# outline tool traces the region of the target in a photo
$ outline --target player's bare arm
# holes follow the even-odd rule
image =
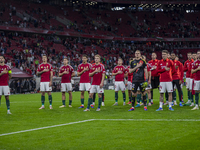
[[[105,73],[103,73],[102,76],[101,85],[100,83],[100,88],[103,88],[105,76]]]
[[[127,76],[128,78],[128,73],[124,74],[125,79]]]
[[[74,71],[71,76],[72,77],[76,76],[75,75]]]
[[[50,74],[50,80],[49,85],[51,88],[52,84],[53,74],[53,71],[51,71]]]
[[[10,80],[12,78],[12,74],[10,73],[8,73],[9,77]]]
[[[89,68],[84,68],[81,72],[77,72],[77,75],[80,76],[85,72],[89,70]]]
[[[147,68],[144,68],[145,76],[147,80],[148,78],[148,73]]]
[[[149,71],[148,74],[148,80],[149,78],[148,83],[149,84],[151,84],[151,71]]]

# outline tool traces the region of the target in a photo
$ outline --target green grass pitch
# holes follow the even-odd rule
[[[103,150],[101,149],[110,150],[160,150],[200,150],[200,111],[191,111],[191,107],[187,106],[181,108],[178,106],[174,106],[174,112],[170,112],[166,106],[164,106],[164,110],[160,112],[156,112],[158,105],[159,94],[157,90],[154,91],[155,95],[154,104],[148,107],[148,111],[144,111],[143,107],[137,108],[133,112],[128,112],[130,105],[122,106],[122,95],[119,91],[119,106],[111,106],[114,102],[114,91],[105,90],[105,107],[101,107],[101,112],[96,112],[97,100],[96,101],[96,107],[89,112],[83,112],[83,109],[77,109],[80,105],[80,92],[73,92],[73,97],[72,108],[58,108],[62,104],[61,99],[61,93],[52,93],[53,99],[53,110],[49,110],[49,104],[47,95],[46,94],[45,109],[41,110],[37,109],[41,106],[40,98],[40,94],[12,95],[10,96],[11,104],[11,109],[12,115],[6,115],[6,106],[4,97],[1,101],[0,112],[0,150],[78,150],[90,150],[94,149]],[[45,128],[40,130],[28,131],[32,129],[56,125],[64,124],[66,125]],[[24,132],[1,136],[2,134],[20,131],[24,131],[25,130],[29,130]],[[187,93],[184,86],[184,101],[187,101]],[[85,93],[85,106],[87,103],[88,94]],[[108,120],[110,119],[124,119],[122,120]],[[77,122],[85,120],[85,122]],[[68,104],[68,99],[65,103]],[[99,120],[101,119],[108,119],[106,120]]]

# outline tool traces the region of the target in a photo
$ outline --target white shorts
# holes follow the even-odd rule
[[[129,81],[128,80],[127,86],[128,90],[132,90],[132,83]]]
[[[193,79],[190,79],[190,83],[189,90],[192,90],[193,84]]]
[[[186,89],[189,89],[190,85],[190,78],[186,78]]]
[[[51,82],[40,82],[40,90],[41,92],[52,91],[52,87],[49,86],[49,83]]]
[[[138,85],[137,91],[140,91],[140,87]]]
[[[153,89],[152,88],[152,87],[150,83],[146,89],[147,90]]]
[[[160,93],[165,93],[166,92],[170,93],[174,91],[173,90],[172,82],[160,82],[159,89]]]
[[[90,89],[90,93],[104,93],[104,89],[102,87],[101,89],[99,85],[91,85]]]
[[[5,95],[6,96],[10,95],[10,90],[9,86],[0,86],[0,95]]]
[[[89,90],[91,86],[91,84],[89,83],[80,83],[79,86],[79,91],[89,91]]]
[[[123,81],[118,81],[116,82],[115,83],[115,91],[120,91],[118,90],[125,91],[126,90],[125,85]]]
[[[61,92],[67,92],[72,91],[72,84],[70,83],[61,83]]]
[[[200,81],[198,81],[194,80],[194,90],[196,91],[200,91]]]

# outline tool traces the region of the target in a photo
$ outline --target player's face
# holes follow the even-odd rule
[[[192,56],[190,53],[188,54],[187,55],[188,59],[190,60]]]
[[[162,57],[165,61],[168,57],[168,54],[166,53],[162,53]]]
[[[170,59],[171,59],[171,55],[169,54],[167,54],[167,58]]]
[[[3,63],[4,61],[4,57],[0,56],[0,63]]]
[[[47,57],[45,56],[43,56],[42,59],[43,62],[47,62]]]
[[[195,61],[197,58],[197,54],[192,54],[192,57]]]
[[[87,58],[86,57],[82,57],[82,60],[85,64],[87,62]]]
[[[176,56],[175,54],[171,54],[171,59],[173,59],[174,60]]]
[[[68,64],[68,60],[67,59],[63,59],[63,64],[66,65]]]
[[[100,58],[99,57],[95,57],[95,63],[99,63],[100,62]]]
[[[199,60],[200,58],[200,52],[197,52],[197,56]]]
[[[135,52],[135,57],[138,58],[142,57],[141,56],[141,53],[138,51]]]
[[[122,60],[120,59],[118,59],[118,65],[122,65]]]
[[[157,56],[156,55],[155,53],[152,53],[152,56],[151,56],[153,60],[155,60]]]

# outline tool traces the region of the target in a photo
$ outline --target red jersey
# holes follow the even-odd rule
[[[128,77],[128,82],[129,80],[132,84],[133,74],[134,73],[129,73],[130,66],[127,67]]]
[[[157,72],[157,68],[159,61],[160,60],[154,59],[156,60],[151,60],[148,62],[149,66],[148,64],[150,71],[151,69],[151,76],[154,77],[158,77],[159,75]],[[156,66],[156,69],[153,69],[154,66]]]
[[[72,66],[70,65],[66,65],[68,66],[64,66],[60,67],[59,73],[63,73],[65,71],[69,72],[67,74],[63,74],[62,78],[61,79],[61,83],[71,83],[71,76],[73,72],[74,74],[74,70]]]
[[[45,69],[49,69],[49,71],[47,72],[42,73],[41,76],[41,82],[50,82],[50,79],[51,71],[53,71],[52,65],[47,63],[45,64],[43,64],[43,63],[39,65],[37,71],[38,72],[40,72],[44,70]]]
[[[92,65],[90,63],[86,63],[86,64],[81,63],[78,67],[78,68],[77,72],[81,72],[86,68],[90,69],[89,70],[84,72],[80,77],[80,83],[90,83],[90,79],[89,75]]]
[[[193,73],[191,73],[190,78],[193,79],[195,78],[196,73],[191,74]],[[191,62],[190,65],[191,70],[194,68],[194,64],[195,60],[192,64]]]
[[[180,61],[174,60],[172,60],[174,64],[175,70],[173,76],[172,75],[173,80],[182,80],[183,78],[183,69]],[[176,68],[177,66],[177,70]]]
[[[104,75],[105,73],[105,68],[103,64],[97,64],[99,65],[94,64],[93,66],[92,64],[92,67],[90,71],[90,73],[94,72],[96,70],[100,69],[100,72],[94,74],[93,77],[92,85],[100,85],[101,83],[103,73]]]
[[[119,72],[117,71],[122,71],[122,74],[117,74],[115,77],[115,81],[124,81],[124,74],[128,73],[127,72],[126,68],[122,65],[123,66],[116,66],[113,70],[112,72],[115,73]]]
[[[159,61],[158,66],[158,73],[160,73],[160,82],[168,82],[172,81],[172,74],[175,69],[173,62],[169,59],[167,58],[168,59],[164,60],[163,59]],[[168,71],[165,70],[165,66],[166,67],[170,68],[170,70]]]
[[[190,67],[189,69],[190,63],[193,63],[194,62],[192,58],[190,61],[188,59],[184,64],[184,72],[186,72],[186,78],[190,78],[191,72],[190,68],[191,69]]]
[[[192,69],[197,69],[200,65],[200,60],[196,60],[193,64]],[[200,71],[198,71],[195,73],[195,77],[194,80],[198,80],[199,82],[200,78]]]
[[[1,66],[0,64],[0,73],[4,72],[2,71],[6,69],[8,71],[5,75],[4,73],[1,77],[0,75],[0,86],[8,86],[9,82],[9,73],[8,72],[10,72],[11,74],[11,70],[10,66],[6,65]]]

